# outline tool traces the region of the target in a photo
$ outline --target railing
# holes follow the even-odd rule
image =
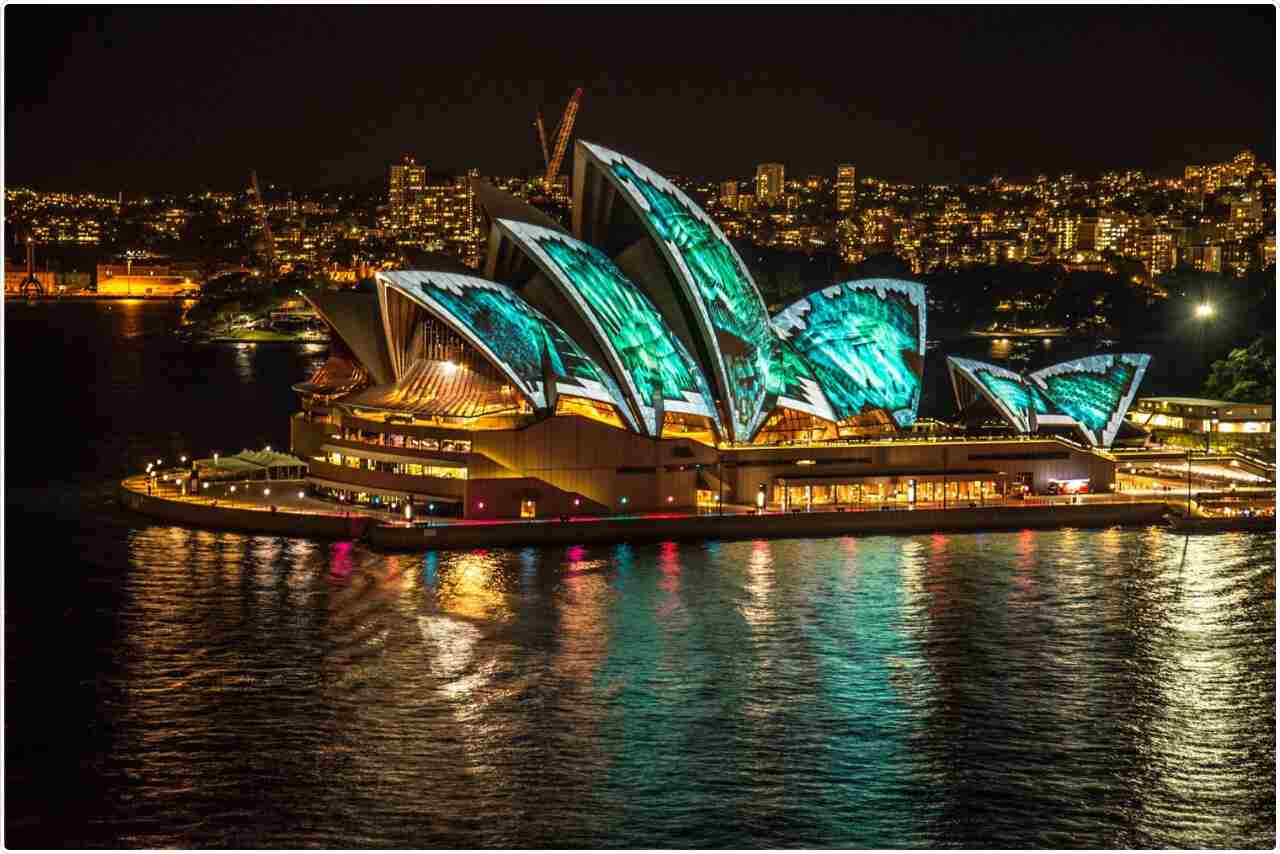
[[[829,440],[816,440],[765,445],[733,442],[723,442],[718,446],[722,450],[771,450],[812,448],[861,447],[873,445],[899,446],[904,445],[931,445],[949,443],[957,444],[1026,442],[1059,443],[1082,451],[1107,455],[1106,449],[1096,448],[1056,435],[1019,435],[1002,436],[980,436],[958,435],[916,436],[845,437]]]
[[[342,518],[357,516],[367,516],[384,521],[394,521],[399,518],[397,514],[364,507],[346,511],[316,507],[294,507],[286,503],[272,502],[264,495],[262,501],[248,501],[236,497],[236,493],[230,492],[231,486],[246,493],[256,486],[286,489],[291,485],[294,490],[306,483],[302,481],[276,481],[262,480],[216,481],[206,490],[196,494],[182,492],[180,483],[167,483],[162,480],[153,484],[149,492],[146,476],[133,476],[122,481],[122,485],[131,492],[156,498],[199,506],[253,511]],[[212,491],[220,488],[223,494],[213,495]],[[280,498],[285,500],[287,493],[282,493]]]

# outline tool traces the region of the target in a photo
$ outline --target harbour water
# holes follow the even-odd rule
[[[294,383],[325,355],[299,346],[185,347],[166,335],[173,307],[140,303],[6,308],[6,844],[12,847],[749,846],[1270,847],[1275,844],[1275,536],[1176,536],[1159,529],[722,542],[386,555],[357,544],[204,532],[154,525],[113,506],[113,480],[147,459],[285,443]]]

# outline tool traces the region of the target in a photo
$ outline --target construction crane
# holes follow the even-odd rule
[[[553,149],[549,149],[545,129],[540,111],[536,114],[535,125],[538,131],[546,168],[544,179],[544,186],[549,191],[558,176],[583,92],[583,88],[576,88],[553,135],[555,141]]]
[[[251,181],[252,189],[257,201],[260,224],[263,234],[265,257],[266,255],[268,274],[273,274],[275,269],[274,242],[268,220],[266,202],[261,192],[256,171],[251,172]]]
[[[550,155],[542,116],[540,110],[536,114],[535,126],[537,129],[544,159],[544,168],[548,168],[550,164]]]

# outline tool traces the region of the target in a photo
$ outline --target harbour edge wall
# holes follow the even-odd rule
[[[549,521],[403,527],[379,525],[372,517],[307,514],[194,504],[135,492],[122,485],[119,492],[121,505],[157,520],[199,528],[339,540],[368,538],[374,546],[389,550],[460,549],[519,546],[560,546],[573,544],[711,539],[744,539],[871,534],[949,533],[1074,527],[1091,528],[1164,524],[1167,506],[1163,501],[1069,505],[980,507],[942,510],[905,510],[709,516],[607,517],[565,522]]]

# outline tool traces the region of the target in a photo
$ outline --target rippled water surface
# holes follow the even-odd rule
[[[26,393],[54,424],[50,449],[80,444],[65,455],[18,454],[11,408],[6,459],[6,844],[10,846],[722,846],[1271,847],[1275,840],[1275,536],[1242,534],[1182,537],[1151,529],[697,543],[386,555],[357,544],[203,532],[150,524],[112,506],[110,480],[128,464],[226,431],[225,449],[284,432],[291,383],[316,356],[296,350],[205,350],[187,358],[145,329],[166,319],[156,312],[114,360],[82,361],[76,337],[16,339],[53,364],[58,384],[14,374],[15,337],[6,340],[8,397]]]

